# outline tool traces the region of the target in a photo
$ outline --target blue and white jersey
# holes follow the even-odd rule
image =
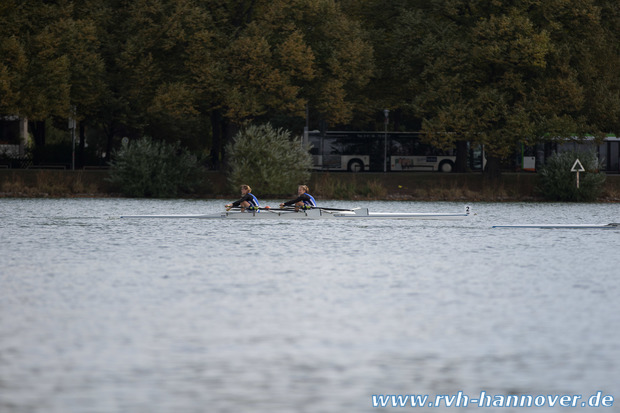
[[[310,194],[306,193],[305,192],[301,197],[305,207],[306,206],[316,207],[317,205],[315,200]],[[305,198],[303,195],[306,195]]]
[[[258,199],[252,194],[250,193],[246,194],[251,196],[250,197],[250,198],[246,200],[251,204],[252,209],[253,208],[258,209],[260,206]]]
[[[239,207],[242,202],[245,201],[249,203],[250,205],[249,209],[258,209],[260,205],[258,200],[252,193],[248,193],[245,195],[240,199],[239,200],[232,203],[232,207]]]
[[[292,200],[282,203],[286,206],[295,205],[293,204],[303,203],[303,207],[306,208],[317,207],[316,202],[314,198],[309,194],[308,193],[304,193]]]

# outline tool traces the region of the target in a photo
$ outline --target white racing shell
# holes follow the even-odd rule
[[[397,219],[430,220],[458,220],[467,218],[470,214],[471,209],[468,205],[463,212],[457,213],[405,213],[383,212],[371,212],[366,208],[361,208],[350,210],[330,210],[318,208],[297,211],[293,210],[263,209],[259,211],[227,211],[217,214],[163,215],[124,215],[119,218],[183,218],[206,219],[231,219],[254,220],[270,220],[311,219],[350,220],[365,219]]]

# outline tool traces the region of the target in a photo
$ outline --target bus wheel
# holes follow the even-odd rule
[[[353,159],[348,162],[348,165],[347,170],[350,172],[363,172],[364,170],[364,166],[362,161],[358,159]]]
[[[438,168],[440,172],[448,173],[452,172],[454,168],[454,164],[450,161],[443,161],[439,164],[439,168]]]

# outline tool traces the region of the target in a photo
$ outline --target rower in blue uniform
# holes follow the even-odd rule
[[[310,189],[305,185],[298,185],[298,197],[292,200],[284,202],[280,204],[280,208],[288,206],[294,205],[297,210],[300,208],[305,209],[310,209],[317,206],[314,197],[308,193]]]
[[[259,208],[260,206],[258,199],[251,193],[251,187],[248,185],[241,185],[241,192],[242,198],[232,203],[225,205],[226,209],[229,210],[234,207],[240,207],[242,212],[248,209],[248,210],[260,212]]]

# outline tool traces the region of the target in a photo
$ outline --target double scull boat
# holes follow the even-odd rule
[[[278,209],[264,208],[253,211],[230,210],[215,214],[164,215],[124,215],[120,217],[125,219],[132,218],[184,218],[207,219],[240,219],[247,220],[280,219],[334,219],[338,220],[365,219],[392,219],[437,220],[458,220],[467,218],[471,213],[471,208],[467,205],[463,212],[453,213],[414,213],[402,212],[398,213],[392,212],[371,212],[366,208],[344,209],[316,207],[307,210],[291,208]]]

